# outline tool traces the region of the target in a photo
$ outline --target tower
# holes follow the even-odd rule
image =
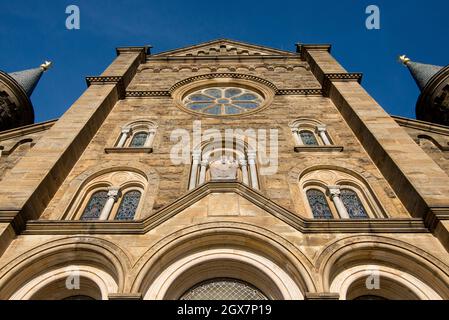
[[[34,110],[30,99],[32,94],[44,72],[50,68],[51,64],[50,62],[46,62],[37,68],[11,73],[6,73],[0,70],[0,131],[8,130],[34,123]]]
[[[401,56],[401,60],[408,69],[415,80],[421,92],[416,105],[416,113],[417,119],[443,125],[449,125],[449,66],[444,67],[414,62],[405,56]]]

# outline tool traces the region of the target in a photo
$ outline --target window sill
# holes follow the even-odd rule
[[[297,146],[294,148],[295,152],[342,152],[344,149],[344,147],[342,146]]]
[[[153,148],[105,148],[105,152],[106,154],[121,153],[151,153],[153,152]]]

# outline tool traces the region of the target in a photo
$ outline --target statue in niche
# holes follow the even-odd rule
[[[210,163],[211,181],[233,181],[237,180],[237,173],[239,166],[237,161],[232,158],[227,157],[222,155],[221,159],[216,160]]]

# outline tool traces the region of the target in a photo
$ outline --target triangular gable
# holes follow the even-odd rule
[[[237,41],[225,39],[216,40],[207,42],[196,45],[160,53],[152,56],[157,57],[186,57],[193,56],[191,57],[204,56],[231,56],[235,55],[246,56],[259,56],[282,55],[296,55],[291,52],[271,48],[263,46],[255,45]]]

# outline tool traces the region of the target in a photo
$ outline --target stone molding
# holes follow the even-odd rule
[[[323,96],[323,91],[319,88],[302,88],[300,89],[280,89],[276,90],[276,95],[300,95],[307,96],[311,95],[316,96]],[[126,91],[126,98],[137,98],[158,97],[171,97],[170,91]]]
[[[344,151],[344,147],[342,146],[336,146],[332,145],[328,146],[307,146],[303,145],[305,146],[297,146],[293,149],[295,149],[295,152],[342,152]]]
[[[105,153],[107,154],[120,153],[118,154],[127,153],[151,153],[153,152],[153,148],[149,148],[135,147],[136,148],[130,147],[126,147],[120,148],[117,147],[113,148],[105,148]]]
[[[323,95],[327,97],[330,95],[330,92],[332,85],[333,82],[345,82],[350,81],[348,82],[354,81],[358,82],[360,84],[364,75],[361,73],[326,73],[325,75],[324,73],[323,88]]]
[[[223,78],[238,79],[247,80],[259,83],[264,85],[270,88],[275,91],[279,90],[274,84],[269,81],[256,76],[246,74],[232,73],[212,73],[208,74],[199,75],[185,79],[177,83],[170,88],[168,92],[172,93],[181,87],[194,82],[202,80],[209,80]]]
[[[41,220],[29,221],[23,234],[30,235],[62,235],[85,234],[144,234],[157,227],[170,219],[208,195],[214,193],[235,193],[249,201],[300,232],[308,234],[315,233],[369,233],[373,234],[380,233],[429,233],[422,219],[381,219],[359,220],[343,220],[321,221],[302,218],[295,213],[284,208],[267,198],[262,194],[238,182],[209,182],[189,192],[171,204],[152,214],[148,218],[138,221],[119,222],[115,221],[100,222],[72,221],[47,221]]]
[[[124,80],[122,76],[88,76],[90,77],[86,77],[86,81],[88,88],[92,85],[105,85],[112,84],[116,85],[117,89],[120,99],[123,99],[126,95]]]

